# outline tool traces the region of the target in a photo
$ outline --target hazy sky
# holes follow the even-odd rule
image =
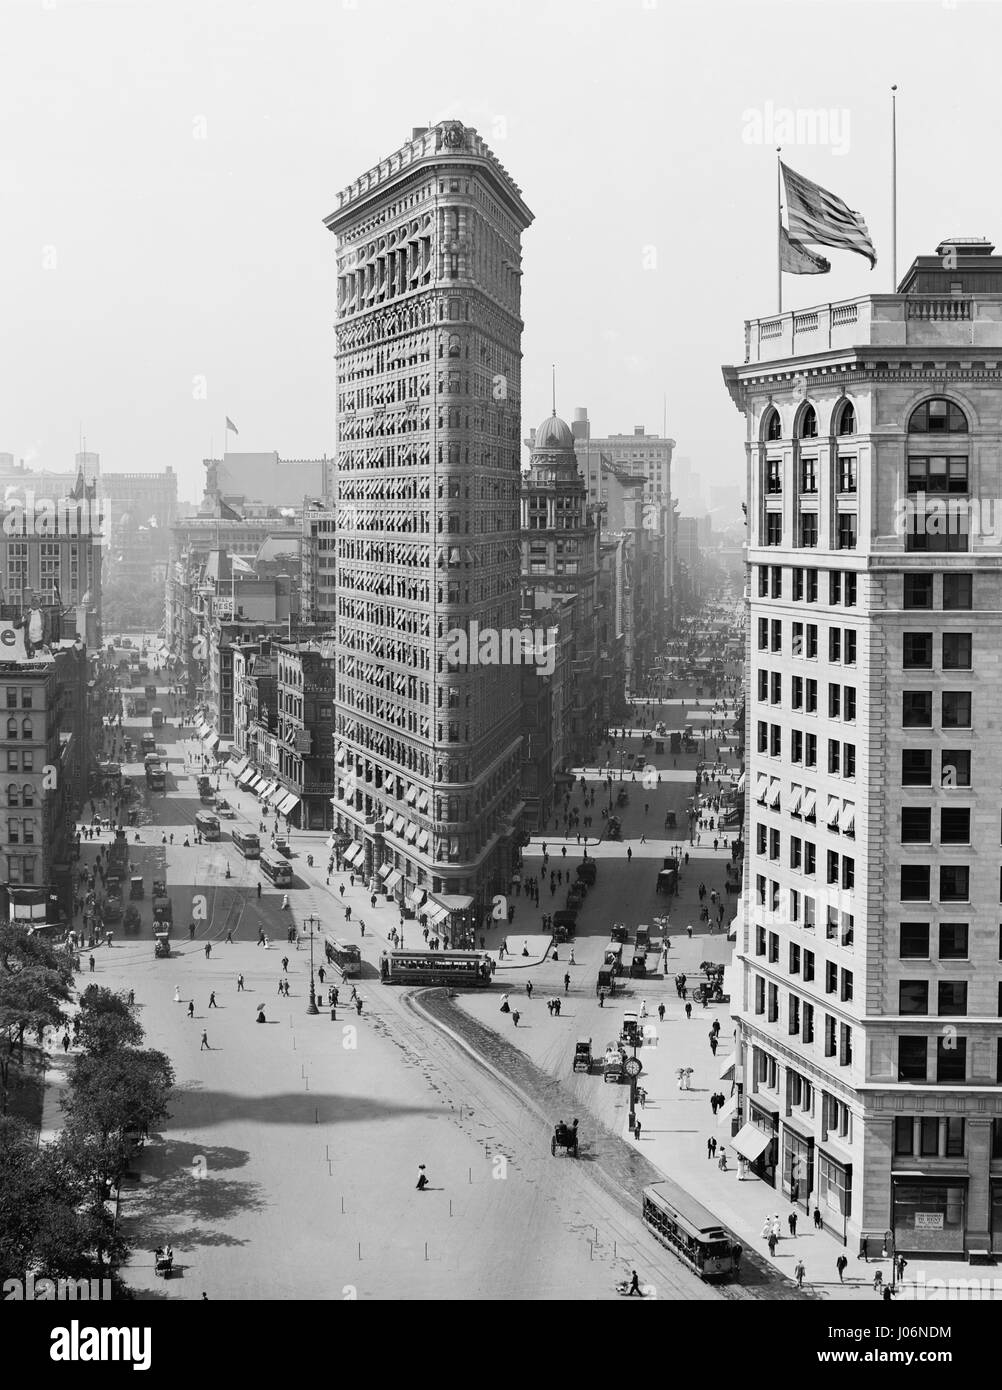
[[[788,162],[862,211],[877,246],[879,265],[833,250],[830,276],[785,277],[785,308],[891,289],[889,84],[899,87],[899,272],[946,235],[1002,236],[997,104],[1002,7],[973,0],[797,0],[773,4],[659,0],[5,0],[0,8],[0,306],[0,448],[43,466],[70,467],[82,431],[108,471],[176,469],[183,497],[201,497],[202,457],[221,450],[227,413],[241,430],[231,446],[310,458],[331,450],[333,438],[333,238],[322,225],[339,189],[408,139],[412,127],[452,116],[480,130],[521,188],[536,219],[524,237],[523,434],[550,410],[550,363],[556,361],[559,413],[588,405],[595,433],[661,428],[663,395],[677,449],[717,482],[736,481],[743,469],[743,425],[721,385],[720,364],[743,358],[743,318],[775,311],[775,141],[769,111],[833,112],[827,143],[786,144]]]

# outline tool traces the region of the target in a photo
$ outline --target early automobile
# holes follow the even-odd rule
[[[144,896],[144,881],[142,875],[134,875],[130,877],[130,899],[142,899]]]
[[[222,818],[235,818],[236,813],[227,800],[217,796],[215,804],[215,813]]]
[[[165,932],[160,932],[155,934],[155,958],[170,958],[171,952],[169,934]]]
[[[620,1038],[621,1042],[629,1046],[641,1045],[643,1037],[638,1014],[634,1012],[626,1012],[623,1016]]]
[[[274,840],[274,847],[276,851],[286,857],[291,857],[292,852],[288,838],[285,836],[276,836]]]
[[[621,1081],[624,1071],[625,1054],[619,1043],[611,1043],[607,1046],[603,1062],[603,1078],[605,1082],[613,1081],[617,1083]]]
[[[574,1072],[590,1072],[592,1063],[592,1041],[590,1037],[585,1039],[579,1039],[576,1044],[573,1066]]]
[[[553,1135],[551,1139],[551,1155],[555,1155],[558,1147],[563,1148],[570,1156],[578,1157],[578,1123],[576,1119],[570,1127],[563,1120],[555,1126]]]

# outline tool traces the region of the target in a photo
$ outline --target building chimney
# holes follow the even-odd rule
[[[575,441],[579,440],[586,441],[590,439],[590,423],[588,419],[587,408],[578,408],[574,410],[571,428],[573,437]]]

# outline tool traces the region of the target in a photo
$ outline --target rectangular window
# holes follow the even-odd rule
[[[777,933],[771,932],[768,935],[768,959],[770,963],[777,963],[779,959],[779,938]]]
[[[838,457],[838,492],[843,493],[856,493],[857,489],[856,474],[856,459],[851,457]]]
[[[771,569],[771,597],[775,599],[782,597],[782,577],[783,571],[781,566],[773,566]]]
[[[828,715],[830,719],[838,719],[841,715],[841,685],[834,683],[829,683],[828,690]]]
[[[962,1117],[950,1116],[945,1119],[944,1123],[946,1130],[946,1157],[962,1157],[965,1152],[965,1121]]]
[[[941,1082],[962,1082],[966,1080],[966,1038],[953,1036],[952,1032],[948,1037],[938,1036],[936,1040],[936,1081]]]
[[[931,573],[923,574],[905,574],[903,581],[903,606],[905,610],[926,609],[933,609],[933,582]]]
[[[757,747],[759,753],[766,753],[768,749],[768,725],[766,721],[757,721]]]
[[[800,1001],[797,995],[790,993],[788,997],[788,1032],[791,1036],[799,1034],[801,1025],[800,1016]]]
[[[777,861],[780,857],[780,831],[775,828],[770,828],[769,835],[769,858]]]
[[[898,1080],[903,1081],[926,1081],[928,1067],[927,1056],[927,1040],[925,1036],[899,1036],[898,1041]]]
[[[818,705],[818,684],[817,679],[807,678],[805,689],[805,711],[809,714],[816,714]]]
[[[761,617],[758,621],[758,650],[767,650],[768,646],[768,619]]]
[[[770,702],[775,705],[781,704],[782,696],[782,677],[781,673],[772,673],[771,678],[771,685]]]
[[[802,863],[802,840],[796,836],[792,836],[790,842],[790,868],[796,870],[800,870]]]
[[[971,813],[969,808],[943,808],[940,813],[940,841],[944,844],[970,844],[970,819]]]
[[[778,512],[766,512],[766,528],[765,545],[770,546],[778,546],[782,544],[782,514]]]
[[[781,745],[782,731],[781,726],[774,724],[770,726],[770,755],[776,757],[781,756]]]
[[[942,695],[942,711],[941,722],[943,728],[971,728],[971,691],[945,691]]]
[[[930,923],[900,923],[899,955],[900,959],[930,959]],[[1002,935],[1000,935],[1000,959],[1002,959]]]
[[[789,973],[794,974],[799,974],[800,968],[801,947],[791,942],[789,949]]]
[[[904,691],[902,698],[902,727],[908,728],[917,727],[932,727],[933,696],[931,691]]]
[[[932,753],[930,749],[902,749],[902,775],[901,780],[903,786],[931,786]]]
[[[923,901],[928,902],[930,898],[931,870],[929,865],[902,865],[900,871],[900,901]]]
[[[844,577],[844,605],[847,607],[852,607],[856,605],[857,597],[857,575],[851,572],[847,572]]]
[[[969,924],[943,922],[939,927],[939,959],[968,959],[969,953],[968,946]]]
[[[838,985],[838,968],[836,964],[832,962],[825,962],[825,994],[832,994],[836,992]]]
[[[969,902],[969,883],[970,871],[968,866],[949,865],[940,867],[940,874],[939,897],[940,902]]]
[[[843,663],[850,666],[856,664],[857,654],[857,635],[855,630],[851,629],[845,629],[844,634],[843,657]]]
[[[841,603],[842,588],[842,571],[829,571],[829,603],[832,605],[837,605]]]
[[[840,513],[837,518],[836,548],[840,550],[855,549],[857,545],[857,517],[855,513]]]
[[[965,1016],[967,1012],[967,981],[944,981],[940,980],[938,984],[938,1016]]]
[[[829,630],[829,662],[837,663],[841,661],[841,643],[842,633],[839,627],[834,627]]]
[[[931,669],[933,652],[933,635],[929,633],[910,633],[906,632],[903,636],[903,669]]]
[[[778,1021],[779,1014],[778,995],[778,987],[773,983],[769,983],[767,987],[767,1022],[774,1022]]]
[[[847,743],[843,743],[842,747],[843,759],[843,763],[842,774],[845,779],[854,779],[856,770],[856,749],[854,744]]]
[[[771,651],[775,653],[781,652],[782,646],[782,625],[781,620],[775,619],[771,621]]]
[[[813,842],[805,841],[805,852],[804,871],[806,875],[813,876],[816,871],[816,846]]]
[[[764,978],[760,976],[755,976],[755,1013],[761,1016],[765,1011],[765,982]]]
[[[971,755],[969,750],[948,750],[944,749],[941,756],[941,785],[945,787],[971,787]]]
[[[942,638],[942,661],[943,669],[972,669],[972,633],[943,633]]]
[[[812,1043],[814,1039],[814,1006],[804,1000],[803,1007],[803,1022],[802,1041],[805,1043]]]
[[[802,762],[803,756],[803,732],[794,728],[791,732],[791,761],[798,764]]]
[[[829,1057],[836,1055],[836,1019],[830,1015],[826,1014],[824,1022],[824,1056]]]
[[[782,461],[778,459],[768,459],[766,467],[766,492],[770,495],[777,495],[782,493]]]
[[[898,1012],[902,1015],[929,1015],[929,981],[916,980],[910,981],[904,980],[899,982],[899,989]]]
[[[767,566],[758,566],[758,597],[763,598],[768,597],[768,575],[769,571]]]
[[[926,807],[903,807],[901,813],[901,843],[931,843],[931,809]]]
[[[835,851],[827,851],[827,873],[826,880],[829,885],[838,883],[839,879],[839,854]]]
[[[806,628],[806,632],[804,654],[807,659],[817,659],[818,653],[818,629],[816,624],[808,624]]]
[[[815,956],[813,951],[805,949],[803,955],[803,978],[805,982],[812,982],[815,977]]]
[[[856,688],[851,686],[844,686],[843,713],[843,719],[847,722],[854,722],[856,718]]]
[[[933,457],[908,457],[907,492],[946,493],[965,494],[968,490],[968,462],[966,458],[937,456]]]
[[[768,696],[769,680],[769,672],[760,669],[757,674],[758,700],[763,702],[767,700]]]
[[[817,494],[817,459],[801,459],[801,493],[811,495]]]
[[[803,692],[804,682],[803,677],[797,676],[792,677],[791,694],[791,705],[793,709],[798,710],[802,708],[803,704]]]
[[[840,771],[841,759],[841,746],[838,740],[828,739],[828,772],[832,775],[838,775]]]
[[[808,603],[817,603],[818,599],[818,571],[810,568],[807,572],[807,591],[806,598]]]
[[[818,517],[816,513],[802,513],[800,519],[800,546],[804,548],[816,548],[818,544]]]
[[[908,1116],[896,1116],[894,1120],[894,1152],[896,1156],[912,1156],[914,1149],[913,1126],[912,1117]]]
[[[793,597],[794,601],[799,602],[804,600],[804,570],[796,567],[793,571]]]
[[[973,606],[973,575],[968,573],[944,573],[943,578],[943,610],[971,610]]]
[[[816,767],[817,763],[817,736],[808,732],[805,742],[805,766],[812,767]]]

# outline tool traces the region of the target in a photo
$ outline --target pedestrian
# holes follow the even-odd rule
[[[351,922],[352,909],[350,905],[345,908],[346,918],[346,922]]]
[[[639,1141],[641,1137],[642,1128],[640,1120],[637,1118],[634,1125],[634,1136],[636,1141]]]
[[[423,1191],[427,1187],[429,1181],[426,1172],[426,1167],[423,1163],[418,1165],[418,1179],[416,1185],[416,1190]]]
[[[533,986],[531,980],[526,981],[526,996],[531,999],[533,991]]]
[[[318,978],[322,986],[325,979],[326,974],[325,967],[320,966],[318,970]],[[283,966],[285,963],[283,960]]]
[[[691,1019],[692,1010],[692,1006],[691,1002],[686,1002],[685,1007],[685,1014],[687,1020]]]
[[[727,1171],[727,1165],[726,1150],[721,1149],[719,1153],[718,1164],[718,1168],[722,1171]]]
[[[644,1296],[640,1288],[638,1274],[636,1270],[631,1271],[631,1279],[628,1291],[627,1296],[632,1296],[636,1294],[641,1297]]]
[[[193,1000],[189,1002],[187,1010],[187,1015],[189,1019],[194,1019],[194,1005]]]
[[[774,1258],[775,1256],[777,1243],[777,1238],[771,1230],[768,1237],[768,1245],[770,1256]]]
[[[281,962],[284,973],[287,973],[289,960],[287,956],[283,957]],[[320,977],[321,983],[323,983],[323,976],[321,972]]]
[[[802,1258],[798,1260],[794,1268],[794,1274],[796,1278],[798,1287],[802,1287],[806,1271]]]
[[[519,1011],[517,1009],[512,1012],[513,1025],[517,1028],[519,1020],[521,1016]]]
[[[262,886],[259,881],[256,886],[256,894],[258,899],[260,899],[262,894]]]
[[[714,1057],[716,1055],[718,1044],[717,1036],[711,1031],[709,1034],[709,1041],[711,1053]]]
[[[565,990],[565,994],[569,993],[570,979],[570,973],[565,972],[564,980]]]
[[[89,955],[89,969],[92,974],[95,970],[95,959],[93,955]]]
[[[836,1268],[838,1273],[840,1284],[844,1284],[844,1273],[848,1263],[848,1260],[844,1253],[841,1253],[836,1261]]]
[[[798,1217],[797,1213],[795,1211],[788,1214],[788,1224],[791,1237],[796,1237]]]
[[[189,924],[189,939],[194,940],[196,930],[196,926],[193,920]]]
[[[904,1277],[904,1272],[908,1262],[903,1255],[897,1255],[895,1261],[898,1282],[901,1282]]]
[[[717,1146],[716,1138],[712,1137],[707,1140],[707,1158],[712,1159],[715,1157]]]
[[[664,1020],[666,1010],[663,1002],[661,1002],[658,1007],[658,1011],[659,1021],[663,1022]]]
[[[210,992],[208,1007],[211,1008],[215,1007],[219,1008],[216,1001],[215,992]]]
[[[70,1037],[68,1032],[64,1032],[62,1039],[62,1044],[65,1054],[68,1050],[70,1045]]]
[[[823,1222],[820,1210],[818,1206],[815,1206],[813,1216],[814,1226],[816,1230],[821,1230],[823,1227]]]
[[[363,1005],[363,1001],[360,996],[356,996],[355,1001],[357,1016],[361,1016]]]
[[[204,948],[204,954],[207,961],[211,957],[211,943],[206,941]]]
[[[237,981],[237,991],[240,992],[245,990],[244,977],[242,973],[238,974]]]
[[[206,1029],[202,1031],[200,1050],[211,1050],[208,1042]]]
[[[874,1292],[880,1295],[882,1289],[883,1281],[882,1271],[878,1269],[875,1271],[873,1283]]]

